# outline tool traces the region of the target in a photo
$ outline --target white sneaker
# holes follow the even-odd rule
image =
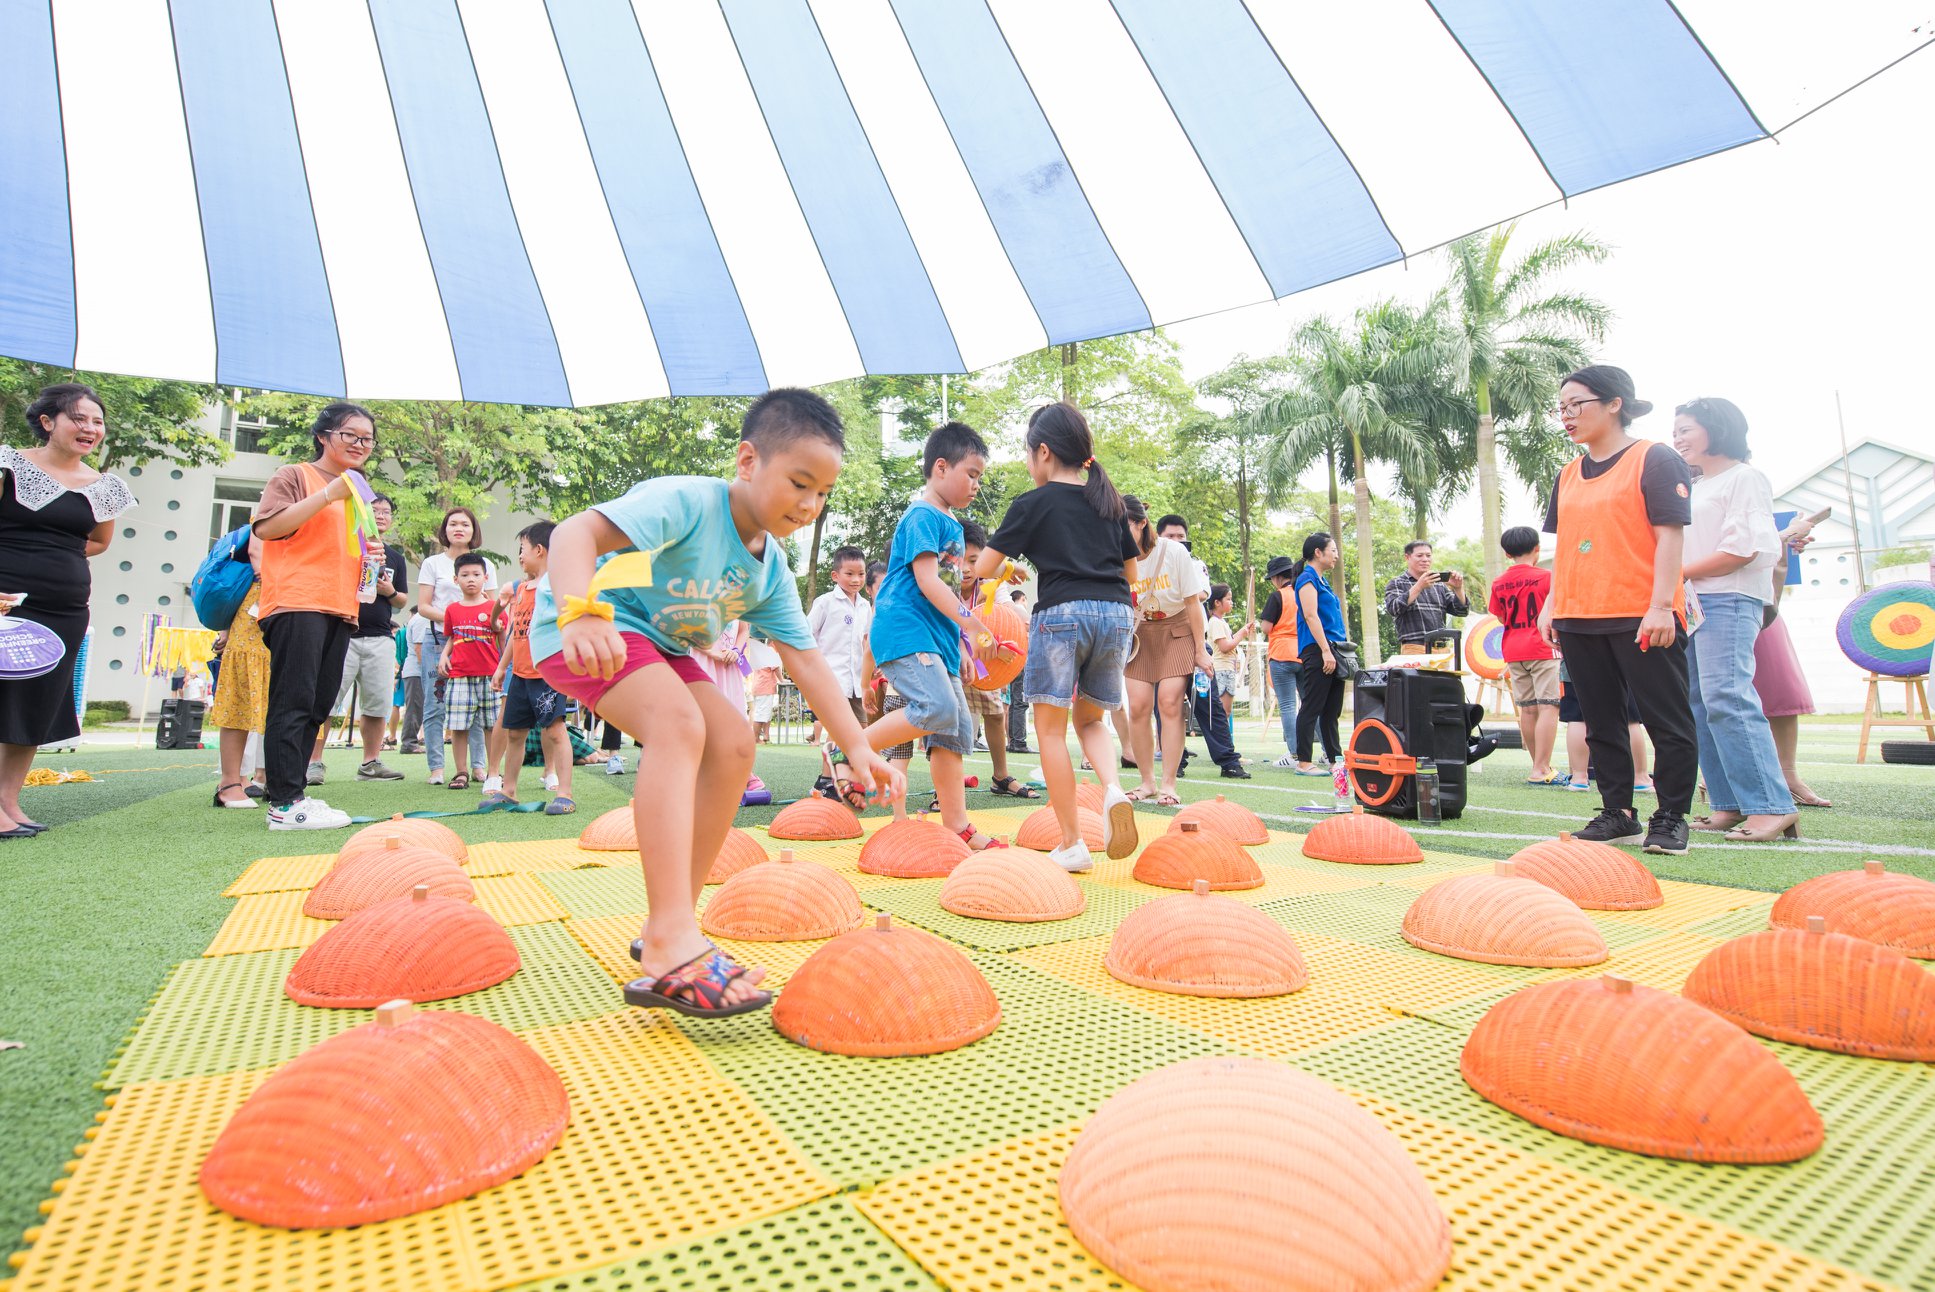
[[[617,753],[613,753],[607,761],[606,768],[606,775],[616,776],[625,774],[626,769],[623,757]]]
[[[444,775],[442,770],[438,769],[430,773],[426,783],[435,786],[440,786],[444,784]]]
[[[1293,770],[1299,765],[1293,755],[1287,753],[1268,764],[1272,767],[1285,770]]]
[[[555,773],[547,773],[543,779],[543,786],[547,792],[555,792],[559,785],[559,779]]]
[[[502,781],[501,776],[493,775],[486,778],[482,784],[481,793],[485,795],[502,792]]]
[[[1082,873],[1092,870],[1094,863],[1085,843],[1078,840],[1076,843],[1055,848],[1048,855],[1049,859],[1069,873]]]
[[[1105,795],[1103,814],[1103,833],[1104,849],[1109,859],[1118,860],[1128,857],[1136,848],[1139,840],[1134,813],[1134,804],[1117,785]]]
[[[270,831],[325,830],[347,828],[351,823],[351,817],[345,812],[332,808],[321,799],[305,797],[282,809],[271,807],[266,818]]]

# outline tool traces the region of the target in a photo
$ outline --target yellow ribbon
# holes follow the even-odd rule
[[[611,604],[584,597],[566,596],[564,605],[557,617],[557,624],[560,629],[579,618],[589,616],[603,619],[609,622],[614,620],[614,608]]]

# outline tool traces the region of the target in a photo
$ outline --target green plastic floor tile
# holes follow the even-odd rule
[[[938,896],[944,879],[903,881],[869,888],[861,895],[868,906],[886,911],[963,946],[981,951],[1006,951],[1061,942],[1112,932],[1122,918],[1141,905],[1161,894],[1156,891],[1140,892],[1094,883],[1083,883],[1088,905],[1084,914],[1065,920],[1022,923],[967,918],[948,912],[939,905]]]
[[[573,918],[582,919],[618,915],[642,915],[649,909],[642,872],[635,866],[538,873],[534,877]],[[702,890],[696,909],[703,910],[716,887]]]
[[[778,1034],[765,1014],[707,1023],[678,1022],[687,1035],[719,1070],[739,1084],[819,1168],[844,1186],[864,1186],[965,1152],[1085,1117],[1112,1091],[1159,1066],[1230,1049],[1218,1041],[1114,1002],[1105,1001],[1003,956],[983,954],[974,957],[1004,1006],[1002,1024],[992,1035],[959,1050],[916,1058],[867,1058],[824,1054],[795,1044]]]
[[[1826,1145],[1810,1158],[1794,1164],[1744,1167],[1684,1163],[1602,1148],[1547,1132],[1480,1098],[1459,1076],[1458,1058],[1466,1033],[1438,1012],[1431,1019],[1406,1020],[1296,1057],[1296,1065],[1331,1081],[1551,1160],[1657,1201],[1754,1233],[1875,1277],[1914,1286],[1935,1287],[1935,1166],[1935,1070],[1926,1065],[1887,1063],[1766,1042],[1798,1080],[1826,1122]]]
[[[522,1284],[510,1292],[745,1292],[749,1289],[783,1289],[801,1292],[865,1289],[869,1292],[939,1292],[942,1286],[847,1201],[836,1199],[804,1206],[700,1240],[601,1269]]]
[[[273,1066],[372,1016],[371,1011],[316,1008],[296,1004],[283,994],[282,983],[301,952],[289,949],[198,959],[178,966],[105,1081],[109,1087]],[[517,926],[509,931],[524,963],[517,974],[497,986],[446,1001],[425,1003],[425,1008],[462,1010],[520,1031],[609,1013],[619,996],[608,976],[559,923]]]

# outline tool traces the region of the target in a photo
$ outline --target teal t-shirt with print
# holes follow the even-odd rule
[[[671,476],[641,482],[619,498],[593,508],[625,534],[633,549],[651,553],[653,581],[650,587],[606,590],[598,599],[612,603],[616,628],[643,634],[667,655],[684,655],[717,641],[730,621],[741,619],[772,640],[802,650],[815,648],[793,576],[779,541],[768,534],[763,557],[754,557],[741,540],[729,509],[729,482],[715,478]],[[548,574],[539,583],[530,629],[530,646],[534,662],[558,653],[562,646]]]
[[[964,547],[964,528],[949,512],[918,498],[898,522],[888,557],[888,570],[879,589],[870,635],[871,650],[877,663],[884,663],[922,652],[936,653],[951,673],[959,664],[962,621],[943,614],[922,593],[912,567],[918,556],[930,553],[937,557],[939,578],[959,595]]]

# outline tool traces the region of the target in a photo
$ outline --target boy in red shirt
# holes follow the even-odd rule
[[[1559,784],[1564,778],[1553,773],[1551,758],[1557,731],[1561,687],[1557,654],[1538,632],[1538,616],[1550,594],[1552,574],[1536,565],[1540,547],[1539,533],[1527,526],[1509,528],[1501,537],[1501,546],[1513,562],[1491,586],[1488,609],[1503,625],[1501,652],[1510,681],[1524,747],[1532,758],[1530,784]]]
[[[499,613],[508,613],[508,648],[495,673],[500,687],[509,673],[502,716],[506,743],[502,790],[486,796],[479,806],[484,809],[507,807],[517,803],[518,781],[525,754],[527,732],[539,729],[545,774],[554,778],[557,794],[542,810],[549,816],[575,812],[572,790],[573,759],[565,718],[570,701],[544,681],[531,656],[529,636],[538,583],[548,571],[548,551],[555,523],[540,519],[517,535],[517,558],[524,577],[498,594]]]
[[[454,759],[458,768],[470,767],[468,776],[460,770],[448,783],[451,790],[468,788],[472,779],[483,780],[487,733],[498,724],[498,696],[493,679],[500,661],[498,636],[494,624],[497,607],[482,591],[488,575],[484,556],[474,551],[460,554],[453,565],[462,598],[446,607],[443,633],[447,640],[437,669],[446,679],[446,729],[451,733]]]

